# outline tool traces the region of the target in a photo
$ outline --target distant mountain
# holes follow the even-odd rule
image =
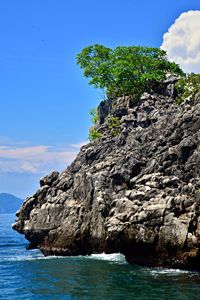
[[[23,200],[14,196],[14,195],[6,193],[0,193],[0,214],[3,213],[15,213],[20,207],[23,202]]]

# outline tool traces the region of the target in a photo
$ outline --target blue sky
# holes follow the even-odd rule
[[[39,178],[54,169],[63,170],[75,156],[81,144],[87,140],[88,129],[90,125],[89,109],[96,106],[102,97],[101,92],[88,85],[75,61],[76,54],[80,52],[83,47],[96,43],[103,44],[109,47],[115,47],[119,45],[142,45],[160,47],[163,42],[163,36],[179,16],[184,12],[200,10],[200,2],[196,0],[165,1],[157,0],[143,0],[139,1],[129,0],[103,0],[99,1],[83,0],[68,1],[64,0],[0,0],[0,35],[1,39],[0,56],[0,110],[1,114],[0,123],[0,192],[10,192],[24,198],[34,192],[38,186]],[[170,38],[165,43],[170,50]]]

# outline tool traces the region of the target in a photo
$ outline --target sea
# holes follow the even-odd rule
[[[120,254],[113,254],[107,255],[103,253],[98,255],[71,257],[44,257],[39,250],[26,251],[26,246],[27,242],[23,236],[12,230],[11,226],[15,219],[14,214],[0,214],[0,299],[4,300],[27,300],[32,299],[37,300],[88,299],[109,299],[113,300],[122,299],[154,300],[159,299],[193,300],[200,299],[200,273],[196,272],[178,270],[142,267],[128,264],[125,260],[124,256]]]

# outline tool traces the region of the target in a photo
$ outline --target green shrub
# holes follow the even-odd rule
[[[99,121],[99,117],[97,108],[93,108],[89,111],[89,115],[90,113],[92,123],[95,124]]]
[[[198,94],[196,93],[200,92],[200,74],[196,74],[192,73],[190,74],[188,74],[184,77],[180,79],[179,80],[175,85],[175,87],[177,91],[177,96],[176,100],[178,104],[182,103],[185,100],[190,100],[194,98],[195,94]]]
[[[108,126],[108,127],[111,131],[112,135],[115,136],[119,135],[120,131],[120,128],[121,124],[120,119],[119,117],[109,116],[108,118],[107,116],[106,122]]]
[[[101,137],[102,135],[99,131],[94,128],[94,126],[92,126],[89,130],[89,136],[88,137],[89,141],[93,141]]]

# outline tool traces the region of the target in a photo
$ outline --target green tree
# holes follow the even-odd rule
[[[89,84],[91,84],[98,88],[104,89],[108,97],[113,97],[125,95],[134,95],[136,100],[144,91],[148,91],[151,89],[152,83],[158,82],[165,79],[167,74],[176,75],[183,75],[184,73],[176,63],[167,61],[167,56],[165,51],[158,48],[135,46],[120,46],[113,49],[108,48],[101,45],[96,44],[85,48],[77,55],[77,64],[84,69],[84,74],[89,80]]]

